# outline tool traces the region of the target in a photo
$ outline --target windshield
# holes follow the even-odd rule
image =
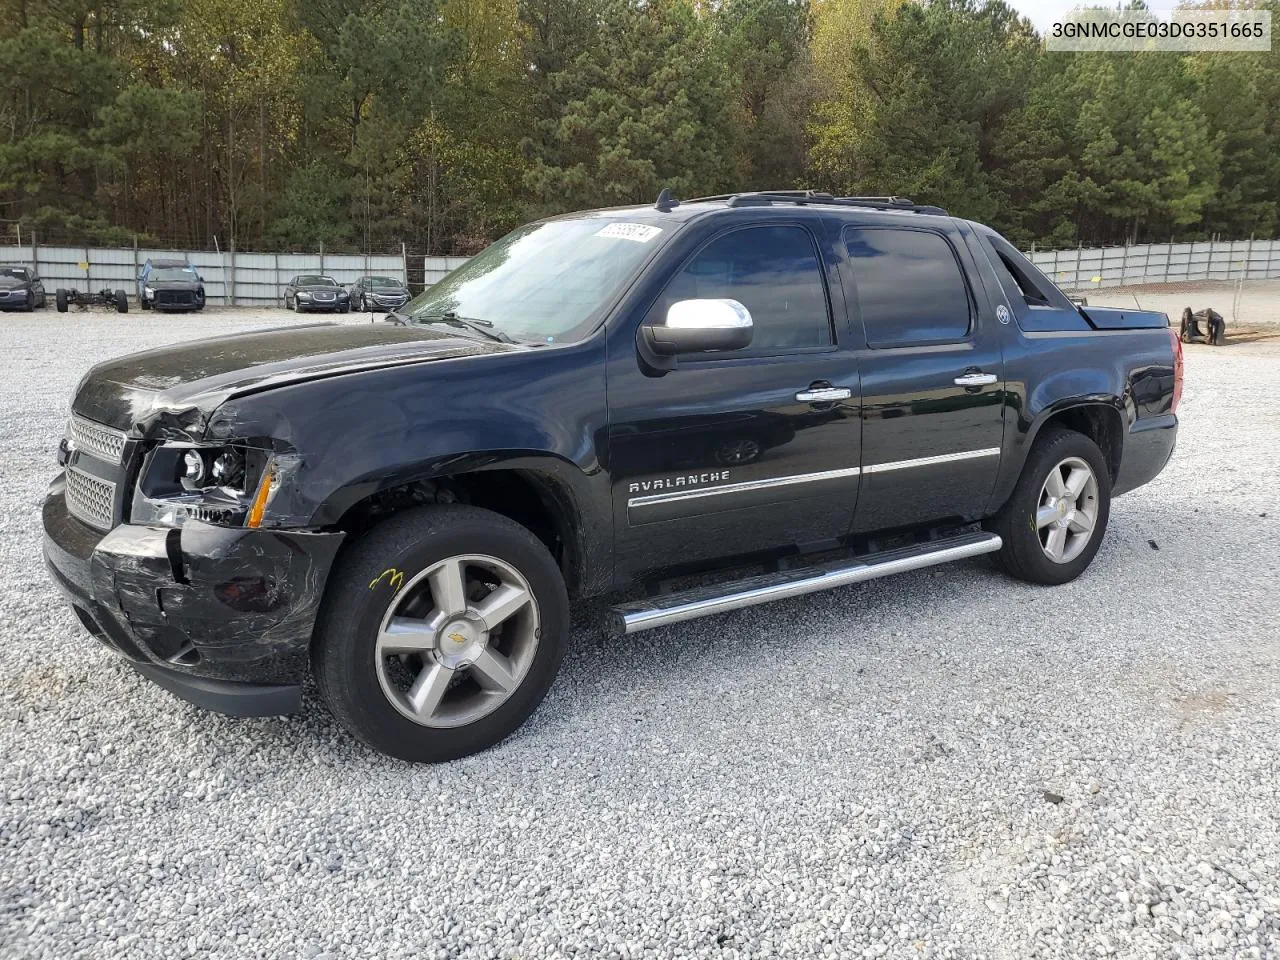
[[[411,301],[401,312],[412,320],[422,321],[448,314],[489,325],[514,338],[551,343],[574,339],[592,330],[601,312],[658,244],[664,228],[642,222],[583,218],[531,224],[510,233]]]
[[[0,267],[0,276],[6,276],[24,280],[27,279],[26,268]]]
[[[187,267],[183,268],[173,267],[166,267],[162,268],[154,268],[150,278],[157,281],[190,281],[195,279],[195,272],[194,268]]]
[[[295,285],[300,286],[337,286],[336,281],[330,277],[322,276],[300,276],[295,281]]]
[[[400,281],[390,278],[384,277],[369,277],[370,286],[374,288],[394,288],[398,289],[404,287]]]

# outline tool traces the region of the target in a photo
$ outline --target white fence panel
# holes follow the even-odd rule
[[[1032,251],[1029,255],[1032,261],[1061,287],[1076,290],[1124,285],[1163,283],[1203,280],[1231,281],[1243,278],[1254,279],[1280,278],[1280,240],[1254,240],[1233,241],[1201,241],[1179,244],[1147,244],[1108,248],[1081,248],[1050,251]]]
[[[209,304],[282,305],[283,290],[292,277],[302,274],[326,274],[346,285],[369,273],[407,281],[406,263],[402,255],[366,255],[293,254],[217,251],[181,251],[154,249],[24,246],[0,246],[0,263],[34,266],[49,292],[61,287],[90,291],[104,289],[123,289],[136,301],[138,271],[148,259],[188,259],[202,278]]]
[[[347,254],[192,251],[121,248],[0,246],[0,263],[34,266],[50,292],[61,286],[83,290],[123,289],[136,300],[136,271],[149,259],[188,259],[202,277],[210,304],[281,305],[284,286],[296,275],[325,274],[346,285],[363,275],[389,276],[406,282],[408,265],[402,254],[351,255]],[[1030,259],[1062,288],[1077,290],[1124,285],[1212,279],[1221,280],[1280,278],[1280,241],[1258,239],[1030,251]],[[422,283],[429,287],[468,261],[468,257],[424,257]]]

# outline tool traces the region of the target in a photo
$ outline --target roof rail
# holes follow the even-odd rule
[[[828,193],[811,190],[769,190],[707,196],[683,201],[687,203],[724,201],[731,207],[792,203],[797,205],[814,204],[860,207],[873,209],[902,211],[933,215],[946,215],[946,211],[939,206],[916,204],[908,198],[893,196],[850,196],[838,197]]]

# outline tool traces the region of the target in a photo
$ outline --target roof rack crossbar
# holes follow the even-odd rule
[[[947,215],[943,208],[934,205],[918,204],[907,198],[898,196],[835,196],[829,193],[812,190],[767,190],[705,196],[682,201],[686,203],[707,202],[726,202],[730,207],[767,205],[775,203],[816,204],[859,207],[873,209],[901,211],[932,215]]]

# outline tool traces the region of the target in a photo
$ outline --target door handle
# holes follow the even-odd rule
[[[852,392],[850,388],[824,387],[815,389],[813,388],[796,393],[795,397],[796,401],[811,403],[836,401],[851,398]]]
[[[971,387],[989,385],[997,382],[998,378],[997,375],[989,373],[966,373],[966,374],[955,378],[953,382],[956,386]]]

